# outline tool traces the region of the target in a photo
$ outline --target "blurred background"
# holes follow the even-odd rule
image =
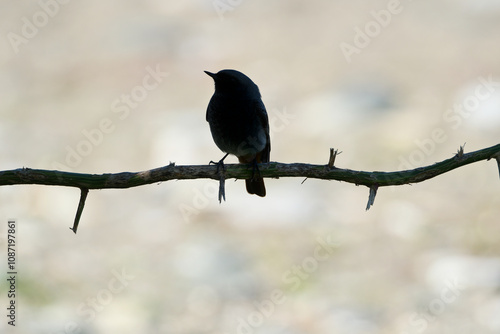
[[[259,85],[271,122],[272,161],[327,164],[330,146],[343,151],[336,161],[337,167],[369,171],[394,171],[428,165],[451,157],[464,142],[466,153],[500,143],[500,7],[497,1],[482,0],[438,1],[238,1],[234,0],[150,1],[39,1],[4,1],[0,6],[0,171],[24,167],[94,173],[146,170],[170,164],[206,164],[223,156],[212,140],[205,118],[206,107],[215,87],[203,70],[238,69]],[[474,163],[419,184],[380,188],[373,208],[365,212],[369,189],[345,183],[296,178],[266,179],[267,197],[248,196],[243,181],[226,181],[227,202],[217,203],[217,182],[210,180],[174,181],[123,190],[90,191],[77,236],[70,231],[79,198],[78,188],[16,185],[0,187],[1,257],[6,277],[7,219],[17,220],[17,327],[8,326],[5,314],[0,324],[1,333],[407,333],[499,333],[500,300],[500,182],[495,161]],[[1,310],[7,311],[6,279],[2,280]]]

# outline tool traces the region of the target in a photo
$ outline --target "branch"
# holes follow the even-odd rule
[[[123,189],[172,180],[199,179],[212,179],[220,181],[223,195],[223,182],[224,178],[245,179],[252,177],[252,168],[241,164],[226,164],[223,173],[217,173],[217,167],[210,165],[193,165],[177,166],[172,163],[166,166],[141,172],[126,172],[111,174],[88,174],[25,168],[4,171],[0,171],[0,186],[8,185],[29,184],[75,187],[83,190],[77,216],[72,230],[76,233],[78,222],[85,200],[84,190],[101,189]],[[410,170],[391,172],[383,172],[377,171],[369,172],[338,168],[333,166],[338,152],[331,150],[327,165],[317,165],[301,163],[293,163],[289,164],[272,162],[259,165],[260,176],[265,178],[300,177],[341,181],[370,187],[370,195],[367,209],[373,204],[377,189],[381,187],[408,184],[421,182],[465,165],[484,160],[496,159],[500,171],[500,144],[491,147],[468,153],[463,153],[463,145],[453,157],[435,164]]]

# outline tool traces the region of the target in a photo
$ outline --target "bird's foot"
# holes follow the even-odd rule
[[[224,160],[228,155],[230,153],[227,153],[224,157],[217,162],[211,161],[210,160],[209,165],[213,165],[212,164],[217,166],[216,173],[217,174],[218,174],[221,167],[223,172],[225,171]]]
[[[211,161],[210,160],[209,165],[213,164],[217,166],[216,172],[219,176],[219,189],[218,198],[220,204],[223,198],[224,202],[225,200],[225,180],[224,171],[225,173],[224,159],[228,156],[228,152],[222,159],[217,162]],[[222,172],[220,172],[221,167],[222,168]]]

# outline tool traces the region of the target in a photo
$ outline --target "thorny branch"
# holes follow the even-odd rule
[[[245,165],[237,164],[226,164],[223,172],[218,172],[216,166],[206,165],[192,165],[178,166],[172,163],[167,166],[140,172],[126,172],[111,174],[88,174],[25,168],[12,170],[0,171],[0,186],[24,184],[31,184],[75,187],[81,189],[81,195],[76,216],[72,230],[76,233],[87,195],[89,191],[94,189],[129,188],[171,180],[196,179],[212,179],[220,181],[219,198],[224,197],[224,179],[245,179],[251,177],[252,169]],[[324,165],[317,165],[301,163],[293,163],[289,164],[272,162],[259,165],[260,175],[265,178],[300,177],[342,181],[369,187],[370,194],[367,206],[367,210],[373,205],[377,191],[381,187],[416,183],[421,182],[465,165],[484,160],[496,159],[500,174],[500,144],[491,147],[468,153],[464,153],[463,145],[453,157],[429,166],[404,171],[388,172],[375,171],[371,172],[350,170],[334,167],[335,158],[340,152],[331,149],[328,163]]]

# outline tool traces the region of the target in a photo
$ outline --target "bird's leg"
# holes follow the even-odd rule
[[[226,153],[223,158],[218,161],[219,162],[210,161],[209,164],[210,165],[212,164],[217,165],[216,174],[220,173],[219,172],[220,167],[222,167],[223,172],[225,169],[224,164],[224,160],[229,154],[230,153]]]
[[[252,169],[252,175],[251,179],[254,180],[255,180],[255,173],[257,170],[257,174],[260,179],[260,175],[261,177],[260,171],[258,167],[258,164],[256,159],[253,159],[251,163]]]

